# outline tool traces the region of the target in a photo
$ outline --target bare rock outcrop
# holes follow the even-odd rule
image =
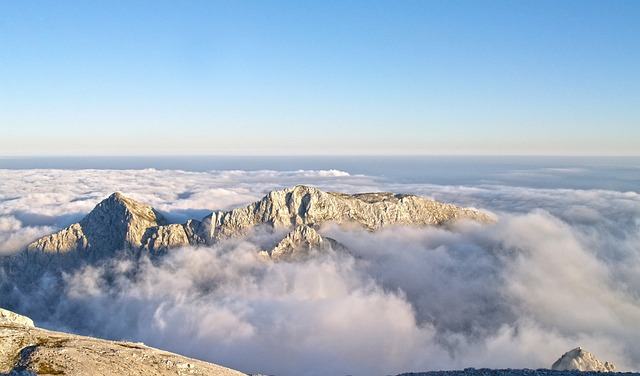
[[[580,346],[562,355],[552,366],[552,370],[563,371],[575,370],[580,371],[605,372],[615,372],[615,368],[613,364],[606,362],[603,363],[590,353],[584,350]]]
[[[7,325],[15,324],[16,325],[31,327],[34,327],[34,322],[28,317],[0,308],[0,324]]]
[[[40,239],[29,245],[28,250],[49,253],[64,253],[72,251],[107,253],[119,249],[145,250],[154,253],[160,253],[183,245],[214,244],[225,239],[247,236],[259,226],[275,230],[288,230],[292,232],[267,254],[278,257],[293,254],[296,249],[335,249],[339,244],[333,240],[322,237],[317,231],[321,224],[328,222],[356,224],[369,231],[374,231],[384,226],[396,224],[418,226],[439,225],[461,219],[492,222],[487,215],[478,211],[442,203],[413,195],[382,193],[347,194],[323,191],[307,186],[296,186],[285,190],[273,191],[260,200],[245,207],[227,211],[213,212],[201,221],[191,220],[184,224],[168,224],[161,215],[152,208],[116,193],[103,201],[82,220],[57,233]]]
[[[155,227],[166,224],[164,218],[151,207],[126,197],[120,193],[116,192],[101,202],[82,220],[56,233],[37,240],[28,246],[28,251],[41,251],[47,253],[65,253],[73,251],[106,254],[119,249],[137,249],[141,247],[143,239],[149,228]]]
[[[23,375],[62,375],[75,376],[86,375],[109,376],[133,374],[140,375],[201,375],[224,376],[241,376],[245,374],[228,368],[152,348],[139,343],[110,341],[41,329],[32,326],[20,325],[0,320],[0,374]]]
[[[297,227],[292,231],[273,248],[270,252],[265,251],[261,252],[263,256],[268,257],[274,260],[285,260],[290,261],[307,257],[314,252],[325,253],[329,253],[345,249],[343,245],[337,241],[331,238],[321,236],[313,227],[302,225]]]
[[[306,186],[296,186],[289,189],[271,192],[261,200],[245,207],[226,212],[216,212],[204,218],[204,236],[207,243],[214,243],[222,239],[244,235],[258,224],[267,224],[275,228],[294,228],[301,225],[314,227],[326,222],[347,223],[357,223],[370,232],[387,225],[400,224],[420,226],[433,225],[440,225],[446,222],[458,219],[469,219],[489,222],[490,218],[482,212],[441,203],[413,195],[382,193],[347,194],[331,192],[325,192],[315,188]]]

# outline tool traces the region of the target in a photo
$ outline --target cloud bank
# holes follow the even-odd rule
[[[267,191],[304,183],[323,189],[346,192],[387,191],[414,193],[443,201],[492,211],[499,221],[492,226],[464,222],[447,228],[390,228],[372,233],[327,225],[320,231],[346,245],[351,253],[325,255],[299,263],[267,262],[257,256],[259,248],[247,240],[233,240],[210,247],[187,247],[174,250],[158,262],[113,260],[106,264],[26,276],[25,281],[12,280],[2,271],[0,304],[32,317],[38,325],[108,338],[136,341],[246,371],[280,375],[387,374],[421,370],[458,369],[467,367],[524,368],[548,367],[564,352],[579,345],[623,370],[640,370],[639,330],[640,312],[640,196],[633,192],[544,189],[492,185],[463,187],[394,183],[366,176],[353,176],[337,171],[214,171],[205,173],[147,170],[112,171],[3,170],[0,188],[0,253],[14,253],[31,240],[75,222],[116,189],[158,209],[177,222],[215,210],[240,206],[260,198]]]

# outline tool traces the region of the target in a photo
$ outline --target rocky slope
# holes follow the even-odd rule
[[[152,208],[148,206],[126,197],[120,193],[115,193],[101,202],[82,220],[57,233],[39,239],[29,245],[28,250],[37,250],[49,253],[63,253],[74,251],[93,253],[108,254],[116,250],[125,248],[137,249],[143,246],[143,240],[146,244],[145,235],[148,229],[163,227],[168,224],[161,215]],[[167,244],[172,244],[172,238],[166,238]]]
[[[246,375],[237,371],[210,363],[199,361],[156,349],[137,343],[109,341],[46,330],[34,327],[30,319],[5,310],[0,310],[0,374],[23,375],[91,375],[102,376],[135,374],[136,375],[192,375],[237,376]]]
[[[286,230],[290,231],[275,248],[266,252],[271,258],[292,254],[301,249],[335,249],[340,247],[335,240],[324,238],[316,231],[324,222],[354,223],[369,231],[374,231],[384,226],[396,224],[419,226],[438,225],[460,219],[467,219],[485,222],[492,221],[487,215],[477,211],[441,203],[412,195],[401,195],[389,193],[347,194],[326,192],[307,186],[298,186],[288,189],[271,192],[259,201],[239,209],[213,212],[201,221],[191,220],[184,224],[168,224],[161,215],[152,208],[116,193],[103,201],[82,220],[55,234],[40,239],[27,246],[30,252],[61,253],[76,251],[95,257],[121,249],[159,253],[184,245],[213,244],[225,239],[246,236],[260,226],[273,230]]]
[[[290,261],[305,257],[313,252],[327,253],[346,249],[343,245],[335,240],[330,238],[321,236],[313,227],[302,225],[297,227],[292,231],[283,239],[269,252],[265,251],[261,252],[261,256],[277,260],[288,260]]]
[[[552,369],[561,371],[570,370],[604,372],[615,372],[615,368],[614,365],[608,362],[603,363],[590,353],[584,350],[580,346],[564,354],[552,365]]]

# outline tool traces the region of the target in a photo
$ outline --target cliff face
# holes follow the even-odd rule
[[[238,376],[245,375],[240,372],[210,363],[199,361],[149,347],[139,343],[121,342],[110,341],[35,328],[31,319],[0,309],[0,374],[23,375],[91,375],[110,376],[130,374],[149,375],[193,375]]]
[[[328,192],[305,186],[298,186],[288,189],[270,192],[262,199],[243,208],[214,212],[201,221],[191,220],[184,224],[167,224],[160,214],[150,207],[115,193],[101,203],[82,220],[57,233],[40,239],[29,245],[28,250],[49,253],[63,253],[73,251],[109,253],[119,249],[145,250],[156,253],[184,245],[213,244],[225,239],[247,236],[259,225],[274,230],[286,229],[291,231],[277,247],[267,252],[271,257],[293,253],[297,249],[321,246],[324,250],[340,248],[334,240],[324,238],[315,231],[324,222],[354,223],[369,231],[374,231],[384,226],[396,224],[419,226],[438,225],[460,219],[467,219],[485,222],[492,221],[487,215],[477,211],[437,202],[416,196],[387,193],[347,194]]]

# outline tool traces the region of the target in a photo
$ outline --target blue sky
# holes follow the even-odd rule
[[[0,1],[0,155],[286,155],[293,154],[330,155],[452,154],[505,155],[640,155],[640,1],[573,1],[73,1]]]

